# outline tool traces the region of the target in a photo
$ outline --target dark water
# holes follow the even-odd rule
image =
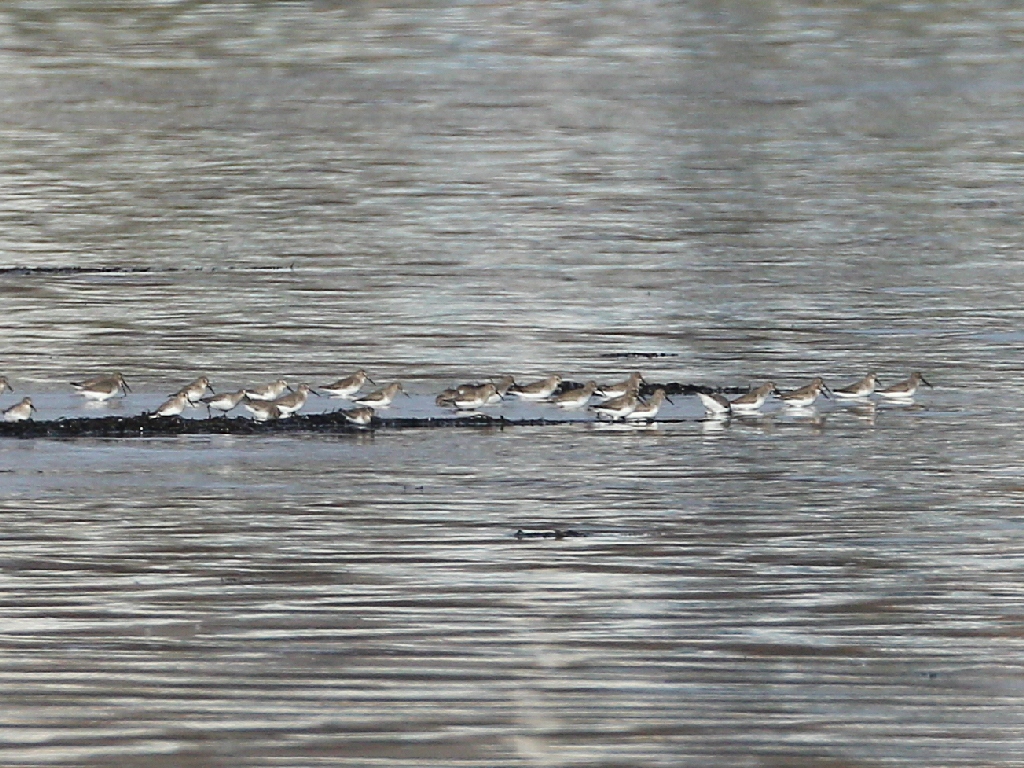
[[[499,430],[378,431],[357,436],[0,442],[0,761],[3,765],[288,766],[1019,765],[1024,739],[1024,477],[1019,391],[1023,273],[1020,263],[1023,12],[1013,4],[585,2],[564,3],[9,3],[0,10],[0,369],[21,394],[71,416],[68,380],[120,369],[136,392],[118,407],[137,412],[202,372],[221,390],[279,377],[322,384],[357,367],[410,388],[394,415],[425,409],[444,386],[501,373],[614,379],[639,366],[650,379],[737,386],[770,378],[788,388],[819,374],[838,386],[876,369],[888,384],[920,369],[935,386],[904,407],[842,408],[706,423],[692,397],[666,407],[674,423],[628,430],[581,424]]]

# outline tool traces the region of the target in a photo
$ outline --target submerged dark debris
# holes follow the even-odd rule
[[[608,359],[654,359],[661,358],[678,357],[680,353],[668,352],[653,352],[635,351],[633,352],[622,352],[604,353],[598,356]]]
[[[530,531],[518,529],[514,535],[518,540],[529,539],[559,539],[585,537],[586,533],[573,529],[557,529]]]

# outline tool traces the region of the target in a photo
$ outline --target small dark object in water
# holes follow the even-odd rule
[[[620,353],[602,353],[599,357],[614,359],[650,359],[674,357],[678,357],[679,353],[657,352],[622,352]]]
[[[537,539],[541,538],[546,539],[560,539],[569,538],[584,537],[588,534],[572,529],[557,529],[538,531],[525,531],[519,528],[514,535],[518,540],[529,539]]]

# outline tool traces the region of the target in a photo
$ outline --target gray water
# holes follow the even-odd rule
[[[487,430],[379,430],[356,435],[0,442],[0,763],[6,765],[172,766],[852,766],[1021,765],[1024,752],[1024,478],[1019,390],[1023,271],[1019,262],[1024,130],[1024,12],[1013,3],[445,2],[309,2],[11,2],[0,9],[0,369],[17,387],[0,408],[31,394],[55,416],[143,411],[201,372],[224,390],[279,377],[320,385],[362,366],[378,381],[403,380],[413,397],[395,401],[393,416],[428,408],[441,388],[498,374],[614,380],[639,367],[650,380],[741,386],[771,379],[788,389],[818,374],[837,387],[876,369],[887,384],[920,369],[934,386],[905,406],[838,407],[707,422],[693,397],[665,406],[668,422],[640,428],[595,427],[584,413],[572,424]],[[68,382],[121,370],[135,391],[122,402],[90,410],[71,397]]]

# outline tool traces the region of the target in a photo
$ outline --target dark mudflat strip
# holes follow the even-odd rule
[[[654,383],[646,383],[641,386],[640,395],[645,398],[650,396],[658,389],[664,389],[667,396],[695,396],[699,393],[709,394],[740,395],[745,394],[750,391],[749,387],[732,386],[716,388],[704,385],[672,382],[664,384]],[[572,381],[564,381],[555,392],[561,393],[582,387],[583,383]]]
[[[294,271],[294,263],[278,266],[239,265],[210,268],[125,266],[91,267],[57,265],[34,267],[20,266],[0,267],[0,276],[64,276],[106,274],[156,274],[186,272],[233,272]]]
[[[470,428],[501,429],[507,427],[590,423],[577,419],[509,419],[481,414],[470,416],[415,418],[374,418],[372,424],[364,427],[352,424],[339,412],[294,416],[285,419],[261,422],[242,417],[216,417],[205,419],[185,419],[178,417],[151,418],[147,415],[124,417],[115,416],[38,421],[32,420],[13,423],[0,423],[0,437],[34,438],[136,438],[195,435],[251,435],[363,433],[377,429]]]
[[[660,388],[664,389],[668,396],[695,396],[699,393],[709,394],[716,393],[728,395],[742,395],[750,391],[749,387],[732,386],[715,388],[703,385],[691,384],[683,384],[675,382],[664,384],[644,384],[641,388],[640,395],[647,398]]]
[[[120,438],[226,434],[235,435],[262,435],[307,433],[357,433],[379,428],[390,429],[449,427],[496,427],[567,423],[541,419],[510,420],[483,415],[447,418],[375,418],[369,427],[361,427],[351,424],[340,412],[308,415],[295,415],[285,419],[261,422],[242,417],[216,417],[205,419],[185,419],[178,417],[151,418],[147,415],[124,417],[117,416],[0,423],[0,437],[45,438]]]
[[[25,421],[10,423],[0,422],[0,437],[33,438],[119,438],[230,434],[235,435],[307,434],[324,433],[362,433],[376,429],[471,428],[496,428],[591,423],[579,418],[508,418],[481,413],[476,414],[430,417],[375,417],[368,427],[351,424],[340,411],[305,415],[294,415],[286,419],[258,422],[246,417],[181,418],[177,417],[152,418],[148,413],[130,416],[108,416]],[[695,395],[699,392],[745,393],[748,388],[732,387],[715,389],[701,385],[671,383],[645,385],[641,393],[646,397],[661,387],[671,396]],[[665,423],[683,421],[679,419],[658,419]],[[572,382],[562,386],[572,388]]]

